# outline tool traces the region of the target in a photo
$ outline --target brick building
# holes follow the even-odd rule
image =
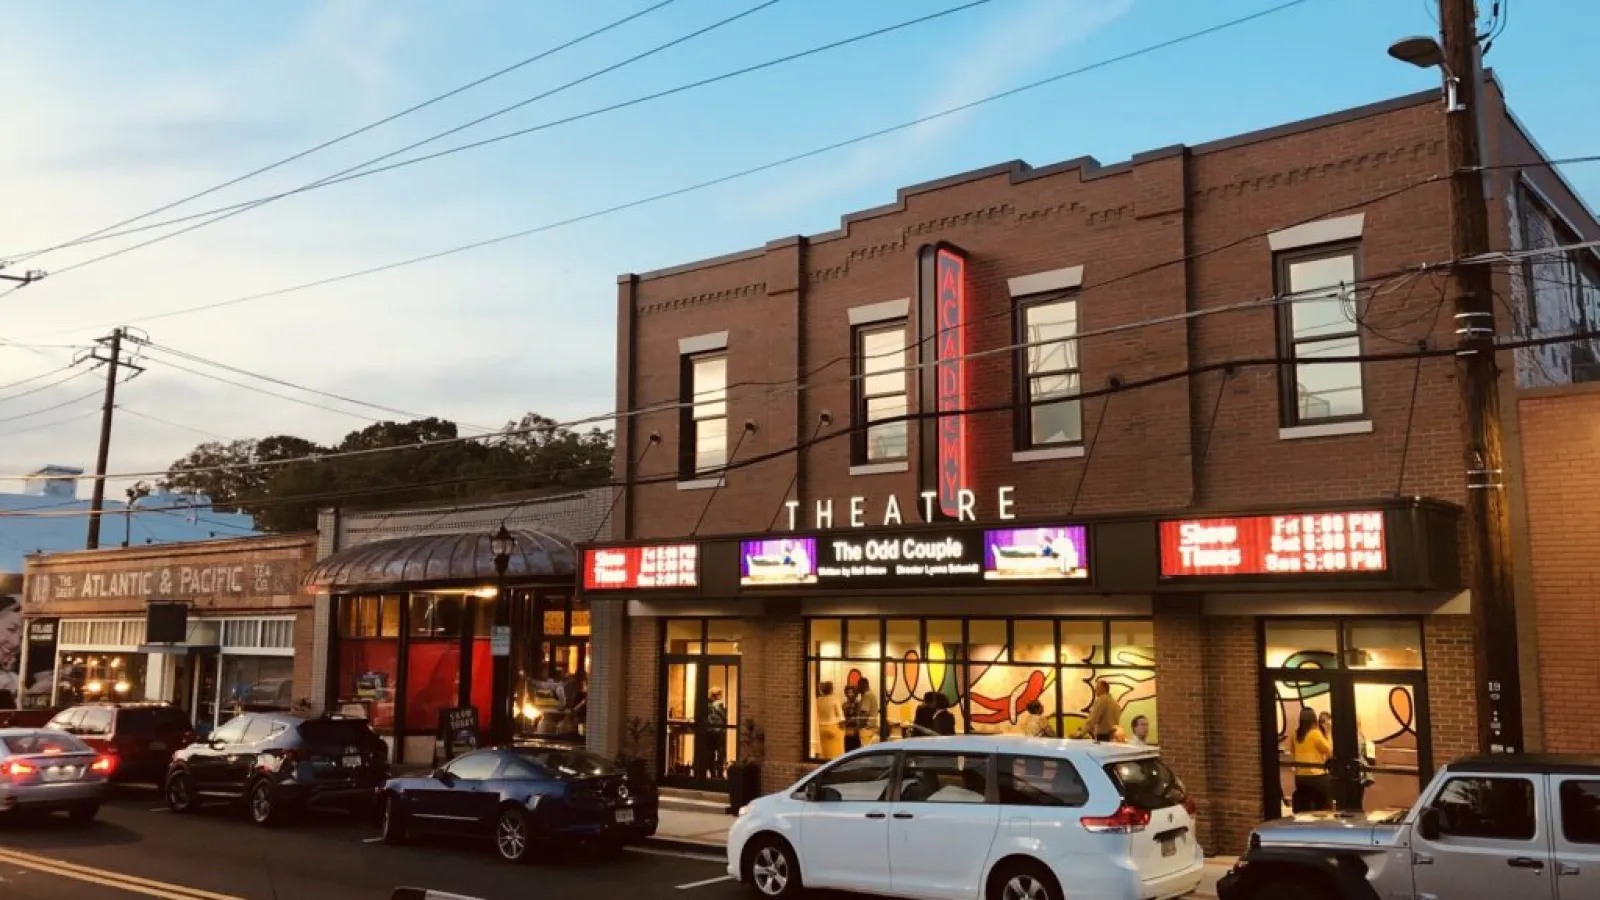
[[[1037,169],[1013,162],[901,190],[894,204],[845,216],[840,230],[619,280],[618,409],[643,410],[618,430],[617,476],[630,482],[615,511],[611,543],[585,550],[584,584],[596,614],[618,625],[595,641],[626,655],[591,685],[591,746],[643,753],[671,785],[718,790],[728,760],[759,752],[766,789],[777,789],[850,743],[900,735],[924,691],[943,693],[964,730],[1004,732],[1031,728],[1033,699],[1059,734],[1077,732],[1100,678],[1122,702],[1124,731],[1139,717],[1200,802],[1203,842],[1222,853],[1239,848],[1250,825],[1287,807],[1296,783],[1288,738],[1303,710],[1330,714],[1339,806],[1408,804],[1436,766],[1478,747],[1471,598],[1463,588],[1460,511],[1465,498],[1459,393],[1450,357],[1296,365],[1271,360],[1392,354],[1454,344],[1447,278],[1414,267],[1451,258],[1442,101],[1432,91],[1201,145],[1163,148],[1111,166],[1086,157]],[[1492,76],[1486,104],[1493,246],[1506,251],[1539,244],[1527,212],[1537,206],[1579,236],[1594,236],[1595,220],[1508,111]],[[1505,333],[1553,333],[1600,309],[1527,322],[1527,287],[1518,271],[1499,272]],[[1538,742],[1540,679],[1561,662],[1536,663],[1542,628],[1523,627],[1525,709]],[[838,727],[836,701],[867,677],[877,710]],[[1561,504],[1531,482],[1522,523]],[[1597,358],[1575,344],[1559,352],[1570,373]],[[1531,590],[1517,592],[1523,622],[1533,621]],[[760,749],[741,739],[742,722],[761,728]],[[1539,597],[1582,587],[1549,579]],[[1576,554],[1576,546],[1539,543],[1535,552]],[[1507,459],[1523,453],[1511,427]]]
[[[243,708],[287,710],[309,701],[315,638],[313,599],[300,584],[316,557],[316,535],[285,535],[33,555],[26,558],[22,706],[37,708],[68,706],[89,700],[168,701],[186,710],[202,735]]]

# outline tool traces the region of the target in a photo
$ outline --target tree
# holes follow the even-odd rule
[[[294,436],[278,435],[265,438],[201,444],[171,465],[164,485],[172,489],[207,494],[218,508],[236,508],[253,516],[262,530],[281,532],[314,529],[318,508],[336,505],[395,505],[440,501],[471,501],[509,492],[555,485],[582,486],[604,483],[610,476],[612,433],[594,429],[581,434],[559,426],[554,420],[531,413],[505,427],[499,436],[461,442],[456,424],[436,417],[403,422],[379,422],[348,434],[338,443],[328,447]],[[353,451],[357,455],[319,458]],[[277,466],[261,464],[294,460]]]

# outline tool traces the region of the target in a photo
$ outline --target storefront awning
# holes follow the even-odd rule
[[[497,578],[489,532],[476,532],[408,537],[379,541],[340,551],[320,561],[305,578],[305,587],[322,592],[349,592],[412,587],[493,586]],[[563,537],[530,530],[510,530],[515,542],[505,577],[510,582],[571,580],[576,575],[576,556],[572,544]]]

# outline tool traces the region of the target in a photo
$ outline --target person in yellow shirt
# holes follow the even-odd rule
[[[1328,810],[1333,808],[1331,779],[1326,765],[1333,752],[1328,738],[1319,727],[1317,712],[1308,707],[1301,710],[1297,729],[1292,736],[1292,758],[1295,763],[1295,787],[1293,806],[1294,812]]]
[[[1094,699],[1089,709],[1083,729],[1084,735],[1100,742],[1111,742],[1114,733],[1120,725],[1122,710],[1116,699],[1111,696],[1109,683],[1103,679],[1096,682]]]
[[[832,759],[844,754],[844,737],[843,724],[845,716],[842,706],[834,691],[834,684],[830,681],[825,681],[820,684],[816,703],[816,711],[821,757],[825,759]]]

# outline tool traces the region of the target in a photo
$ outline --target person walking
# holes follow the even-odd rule
[[[834,692],[834,684],[830,681],[824,681],[819,686],[816,701],[816,709],[821,759],[834,759],[844,753],[844,738],[842,726],[844,714],[840,701]]]
[[[1122,714],[1122,710],[1115,698],[1111,696],[1109,683],[1103,679],[1096,681],[1095,697],[1089,709],[1083,731],[1097,742],[1110,742],[1120,724]]]
[[[1292,759],[1295,764],[1295,790],[1291,803],[1294,812],[1320,811],[1333,809],[1331,778],[1326,765],[1332,754],[1332,746],[1327,737],[1320,728],[1316,711],[1307,707],[1301,710],[1297,729],[1292,736]]]

